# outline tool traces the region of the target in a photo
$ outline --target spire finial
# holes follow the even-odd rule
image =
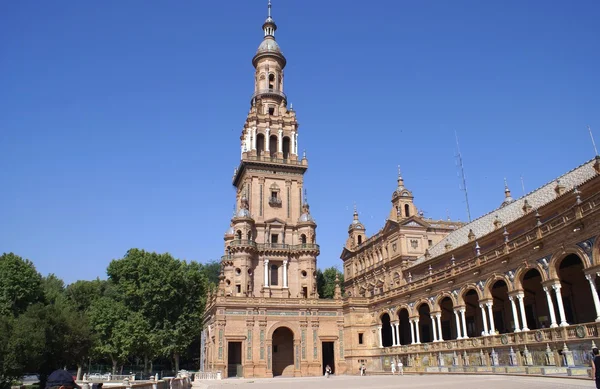
[[[593,135],[592,131],[590,126],[588,125],[587,127],[590,134],[591,139],[595,154],[597,156],[599,155],[596,146]]]
[[[304,188],[304,196],[303,200],[304,204],[305,204],[309,203],[307,201],[307,190],[308,189]]]
[[[268,17],[271,17],[271,0],[269,0],[268,3]]]

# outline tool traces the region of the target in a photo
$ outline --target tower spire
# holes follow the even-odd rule
[[[269,0],[268,3],[268,17],[271,18],[271,0]]]
[[[398,165],[398,179],[397,177],[398,187],[399,189],[403,189],[404,187],[403,177],[402,177],[400,165]]]

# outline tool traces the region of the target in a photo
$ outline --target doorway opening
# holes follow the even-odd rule
[[[272,368],[273,376],[293,376],[294,364],[294,347],[293,343],[294,339],[294,334],[288,327],[281,327],[276,329],[272,336],[273,364]]]
[[[243,377],[242,360],[242,342],[228,342],[228,358],[227,377]]]
[[[330,366],[332,374],[335,374],[334,342],[322,342],[322,373],[324,376],[325,372],[326,366]]]

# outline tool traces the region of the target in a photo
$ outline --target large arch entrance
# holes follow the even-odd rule
[[[388,347],[392,346],[392,334],[390,322],[390,316],[386,313],[384,313],[381,317],[382,328],[381,330],[382,342],[382,346],[384,347]]]
[[[546,294],[543,289],[542,282],[542,277],[540,273],[537,269],[531,269],[523,275],[522,286],[524,293],[524,301],[526,316],[528,327],[531,330],[550,327],[551,323]]]
[[[420,331],[420,339],[421,343],[427,343],[433,341],[433,330],[431,322],[430,311],[430,307],[424,303],[419,306],[418,310],[419,316],[418,330]]]
[[[464,295],[463,299],[465,303],[465,313],[467,333],[467,337],[477,337],[482,336],[483,329],[483,325],[481,313],[479,305],[479,297],[477,292],[473,289],[469,289]]]
[[[442,333],[443,339],[448,340],[457,338],[456,321],[453,317],[453,301],[448,297],[444,297],[440,302],[441,315]]]
[[[576,254],[570,254],[563,259],[560,263],[558,271],[558,275],[561,282],[561,287],[562,297],[566,319],[569,324],[576,324],[590,322],[594,322],[596,318],[593,299],[588,281],[585,277],[583,260]]]
[[[275,330],[272,337],[272,349],[273,363],[272,368],[273,376],[293,376],[294,362],[294,334],[288,327],[280,327]]]
[[[491,294],[493,302],[492,310],[493,318],[488,318],[491,324],[493,319],[495,330],[501,333],[507,333],[510,329],[514,329],[515,320],[509,323],[509,317],[506,312],[512,312],[512,308],[508,294],[508,287],[505,281],[501,280],[497,280],[491,287]],[[491,332],[491,327],[489,329]]]
[[[410,322],[408,309],[404,308],[401,308],[398,314],[399,322],[399,339],[401,345],[406,345],[412,343],[410,326],[412,325]]]

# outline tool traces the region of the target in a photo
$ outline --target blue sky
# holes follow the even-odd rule
[[[230,177],[239,161],[239,138],[253,90],[253,68],[250,61],[263,36],[260,28],[266,16],[266,1],[108,1],[98,2],[3,2],[0,6],[0,180],[0,252],[14,252],[33,261],[42,274],[55,273],[68,282],[104,276],[109,260],[122,257],[129,248],[136,247],[200,261],[220,258],[235,196]],[[287,58],[285,91],[300,121],[299,149],[307,152],[310,166],[305,180],[312,212],[318,223],[319,267],[340,265],[339,255],[346,238],[354,201],[370,235],[382,227],[390,208],[398,163],[418,205],[428,217],[467,220],[465,205],[457,174],[454,131],[458,132],[467,178],[472,216],[478,217],[502,203],[505,176],[515,197],[522,195],[520,176],[528,192],[592,158],[594,153],[586,126],[590,124],[600,144],[599,1],[400,1],[354,2],[338,0],[274,0],[273,15],[279,27],[276,36]]]

